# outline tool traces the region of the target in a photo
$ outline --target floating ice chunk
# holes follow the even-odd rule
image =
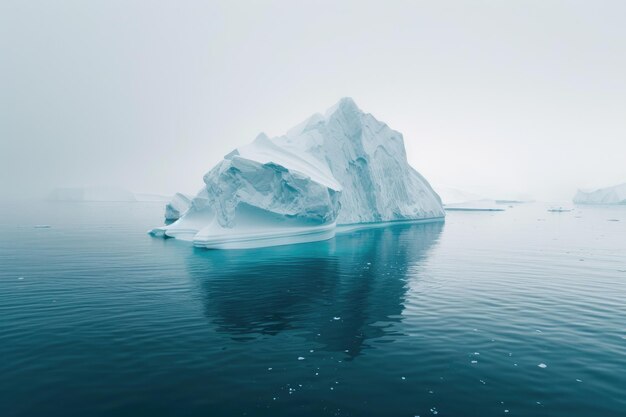
[[[445,215],[440,199],[423,177],[408,164],[402,136],[369,114],[362,112],[350,98],[344,98],[323,116],[317,114],[280,137],[270,138],[261,133],[251,144],[235,149],[204,176],[204,186],[186,210],[175,223],[151,230],[151,235],[192,241],[198,247],[221,249],[237,249],[319,241],[334,238],[337,226],[406,220],[415,221],[442,221]]]
[[[305,358],[301,356],[297,358],[299,361],[306,359]]]
[[[541,363],[537,365],[538,367],[543,368],[547,368],[547,365],[545,363]]]
[[[334,317],[333,316],[333,320],[335,320],[336,321],[341,319],[341,317],[336,317],[338,316]]]
[[[574,203],[581,204],[626,204],[626,183],[615,186],[598,189],[591,191],[585,191],[579,190],[573,199]]]

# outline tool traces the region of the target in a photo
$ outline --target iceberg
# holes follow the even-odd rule
[[[165,205],[165,220],[172,221],[177,220],[189,209],[193,197],[180,193],[176,193],[169,202]]]
[[[435,189],[441,199],[443,204],[446,205],[463,203],[479,201],[487,200],[486,198],[476,194],[471,193],[458,189],[445,186],[436,186]]]
[[[189,207],[175,223],[150,230],[151,235],[192,241],[195,246],[216,249],[237,249],[309,242],[333,238],[338,230],[353,230],[354,225],[371,225],[402,221],[443,221],[445,214],[441,201],[426,179],[410,166],[407,160],[402,135],[358,108],[351,98],[343,98],[323,115],[315,114],[282,136],[271,138],[261,132],[252,143],[232,151],[203,177],[204,186],[190,202]]]
[[[626,183],[615,186],[589,191],[578,190],[577,194],[573,197],[573,202],[577,204],[611,204],[613,205],[626,204]]]

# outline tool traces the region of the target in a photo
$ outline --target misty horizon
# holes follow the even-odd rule
[[[57,187],[114,186],[135,192],[170,195],[176,192],[195,193],[203,185],[202,176],[234,148],[249,143],[261,132],[278,137],[314,113],[322,112],[347,95],[363,110],[403,134],[409,163],[435,187],[445,186],[495,199],[571,200],[577,189],[603,188],[626,182],[626,126],[623,122],[626,92],[626,32],[621,21],[626,5],[620,2],[484,3],[463,2],[380,5],[376,2],[308,4],[273,2],[239,5],[222,2],[151,6],[149,2],[92,4],[4,4],[0,15],[2,62],[0,74],[1,199],[44,198]]]

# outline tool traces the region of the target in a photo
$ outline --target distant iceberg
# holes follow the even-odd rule
[[[482,196],[454,188],[449,187],[445,186],[436,186],[435,189],[437,193],[440,197],[444,205],[472,202],[486,200],[486,198]]]
[[[621,204],[626,204],[626,183],[620,185],[589,191],[585,191],[579,190],[573,199],[573,202],[577,204],[610,204],[614,205]]]
[[[315,114],[280,137],[270,138],[262,133],[250,144],[234,150],[204,176],[205,185],[176,222],[150,231],[154,236],[171,237],[191,241],[198,247],[226,249],[270,246],[330,239],[336,234],[336,226],[397,221],[442,221],[445,215],[440,199],[426,180],[408,164],[402,135],[358,108],[351,98],[344,98],[323,115]]]

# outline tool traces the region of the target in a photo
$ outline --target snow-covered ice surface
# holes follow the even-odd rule
[[[315,114],[282,136],[271,138],[262,133],[250,144],[234,150],[204,176],[205,185],[191,203],[189,208],[175,223],[149,231],[153,235],[193,241],[196,246],[210,248],[246,248],[308,242],[332,238],[336,232],[336,226],[416,220],[427,221],[442,221],[445,215],[440,199],[426,180],[408,164],[402,135],[358,108],[351,98],[343,98],[323,115]]]
[[[180,193],[176,193],[169,202],[165,205],[165,219],[170,221],[174,220],[178,220],[189,208],[194,197]]]
[[[577,204],[626,204],[626,183],[624,183],[619,185],[590,191],[585,191],[579,190],[573,199],[573,202]]]

